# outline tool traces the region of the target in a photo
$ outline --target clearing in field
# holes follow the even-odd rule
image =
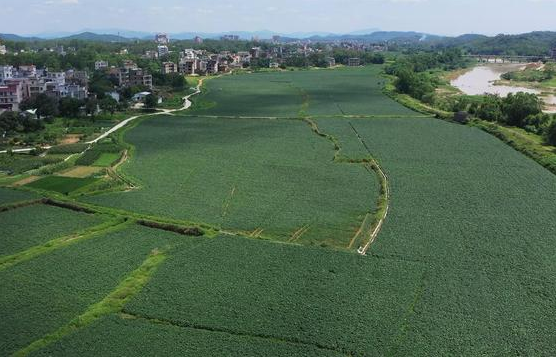
[[[60,176],[65,177],[80,178],[86,178],[99,172],[102,171],[102,167],[88,166],[76,166],[68,170],[62,172],[57,175]]]

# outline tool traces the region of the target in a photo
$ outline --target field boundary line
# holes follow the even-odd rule
[[[106,296],[99,302],[89,306],[83,313],[55,331],[33,342],[26,347],[16,352],[13,356],[26,356],[35,351],[45,347],[80,329],[85,328],[95,321],[107,315],[114,313],[121,312],[125,304],[134,296],[139,293],[150,280],[158,268],[167,258],[165,252],[154,249],[138,268],[133,271],[123,280]]]
[[[111,232],[120,230],[128,226],[131,223],[120,219],[112,219],[90,228],[57,238],[51,240],[40,245],[37,245],[17,253],[1,257],[0,258],[0,272],[13,266],[64,247]]]
[[[389,180],[387,176],[372,154],[371,150],[351,122],[348,123],[360,142],[366,150],[371,158],[372,158],[368,164],[370,169],[374,171],[379,178],[381,190],[381,193],[377,207],[380,217],[374,228],[374,229],[370,235],[368,242],[364,245],[359,247],[358,254],[365,255],[378,236],[387,217],[389,212],[390,200],[390,193]]]
[[[352,355],[353,352],[335,349],[319,343],[309,342],[294,338],[280,337],[264,334],[255,334],[247,332],[236,331],[229,329],[202,325],[189,322],[177,322],[172,320],[160,318],[155,318],[134,313],[127,311],[125,310],[120,314],[122,318],[141,320],[154,324],[165,325],[185,329],[190,329],[209,332],[223,333],[234,336],[244,337],[248,337],[270,341],[313,347],[322,350],[339,353],[345,355]]]
[[[0,213],[15,210],[19,208],[23,208],[25,207],[32,206],[45,203],[44,202],[44,198],[40,198],[40,199],[21,201],[13,203],[2,205],[0,207]]]

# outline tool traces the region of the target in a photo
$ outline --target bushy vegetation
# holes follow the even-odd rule
[[[537,82],[541,82],[550,80],[556,77],[556,66],[552,63],[547,63],[544,69],[540,70],[536,68],[528,68],[524,70],[521,70],[504,73],[502,76],[503,79],[508,80],[518,81]]]
[[[0,154],[0,170],[9,174],[19,174],[45,166],[55,164],[63,161],[64,157],[60,155],[55,155],[39,156],[31,154],[11,154]]]
[[[546,138],[547,142],[552,142],[550,138],[550,130],[555,120],[553,115],[543,113],[541,100],[535,94],[521,93],[511,94],[504,98],[494,95],[489,95],[483,96],[479,102],[472,103],[466,109],[481,119],[510,126],[514,126],[542,136]]]
[[[123,150],[122,146],[111,141],[104,141],[96,144],[90,149],[85,152],[81,157],[77,159],[76,163],[77,165],[88,166],[95,164],[104,154],[114,154],[118,155]],[[103,164],[98,166],[104,166]]]
[[[396,77],[395,86],[398,92],[403,94],[407,94],[426,103],[432,103],[435,98],[435,90],[440,83],[436,76],[430,74],[429,71],[435,69],[452,70],[467,66],[467,61],[460,50],[456,49],[451,49],[440,52],[419,52],[402,57],[397,58],[395,62],[386,68],[386,73]]]

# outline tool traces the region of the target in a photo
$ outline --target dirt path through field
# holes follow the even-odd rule
[[[381,183],[381,189],[383,197],[385,204],[382,214],[376,226],[371,234],[367,243],[363,246],[358,249],[358,253],[362,255],[366,255],[367,251],[374,242],[379,234],[385,220],[386,220],[389,210],[390,198],[390,194],[389,181],[387,176],[382,169],[376,160],[373,158],[370,164],[372,170],[376,172],[379,176]],[[369,153],[370,157],[373,157],[371,151],[363,139],[355,128],[350,121],[349,124],[360,142],[364,146],[365,150]]]

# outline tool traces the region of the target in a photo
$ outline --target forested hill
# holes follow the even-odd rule
[[[516,35],[499,35],[491,37],[480,35],[464,35],[453,38],[432,39],[425,44],[436,48],[449,47],[457,47],[461,48],[467,52],[475,54],[517,55],[542,56],[549,55],[552,49],[556,48],[556,32],[544,31],[546,32],[534,32]]]

